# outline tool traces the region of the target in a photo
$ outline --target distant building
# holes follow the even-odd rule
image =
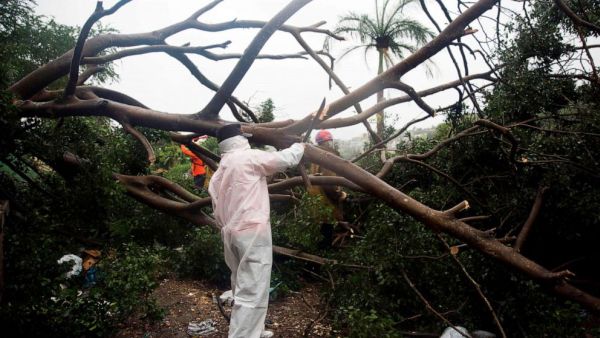
[[[370,137],[365,133],[350,139],[335,139],[334,142],[336,148],[339,152],[342,158],[347,159],[352,159],[363,153],[367,148],[367,146],[370,142]],[[387,150],[396,150],[399,143],[404,142],[409,142],[411,139],[420,138],[432,137],[437,127],[431,127],[429,128],[414,128],[390,141],[386,145]]]

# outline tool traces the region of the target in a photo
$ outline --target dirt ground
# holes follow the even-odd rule
[[[145,321],[131,318],[115,336],[119,338],[132,337],[154,338],[159,337],[190,337],[187,332],[189,322],[200,322],[211,319],[215,322],[216,331],[209,334],[195,337],[227,337],[228,324],[218,308],[217,304],[213,302],[213,294],[217,297],[224,291],[197,281],[184,281],[172,279],[163,279],[153,294],[160,306],[167,311],[163,320],[154,324],[149,324]],[[318,293],[318,284],[307,284],[298,292],[291,292],[287,295],[270,302],[267,317],[267,328],[275,333],[275,337],[304,337],[306,329],[315,319],[319,319],[311,328],[307,337],[335,337],[336,335],[323,315]],[[230,307],[224,306],[225,312],[229,315]]]

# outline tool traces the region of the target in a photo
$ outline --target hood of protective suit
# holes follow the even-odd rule
[[[248,140],[243,136],[238,135],[227,139],[219,143],[219,148],[220,152],[224,154],[227,153],[240,150],[244,150],[251,149]]]

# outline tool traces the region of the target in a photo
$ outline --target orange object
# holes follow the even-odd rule
[[[84,271],[87,271],[100,260],[101,252],[98,250],[91,250],[89,249],[82,252],[86,254],[83,260],[82,266]]]
[[[181,148],[182,152],[186,155],[190,157],[192,162],[192,176],[205,175],[206,172],[205,167],[205,166],[202,160],[198,157],[184,145],[182,143]]]
[[[331,133],[327,130],[321,130],[317,133],[316,137],[316,141],[319,145],[324,142],[333,140],[333,137]]]

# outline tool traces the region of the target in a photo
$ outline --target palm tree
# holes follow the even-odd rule
[[[364,14],[359,14],[351,12],[345,16],[341,17],[334,33],[348,33],[352,36],[359,38],[360,44],[347,50],[341,57],[357,49],[364,49],[366,58],[368,52],[373,49],[377,50],[378,58],[378,75],[393,64],[392,56],[402,59],[409,53],[413,53],[421,46],[426,43],[427,39],[433,36],[432,32],[420,23],[403,15],[403,11],[407,5],[411,4],[415,0],[384,0],[380,7],[379,1],[375,0],[375,17]],[[382,111],[377,114],[377,134],[382,138],[384,126],[384,112]],[[377,102],[381,102],[383,98],[383,90],[377,93]],[[397,2],[396,6],[390,6],[393,2]]]

